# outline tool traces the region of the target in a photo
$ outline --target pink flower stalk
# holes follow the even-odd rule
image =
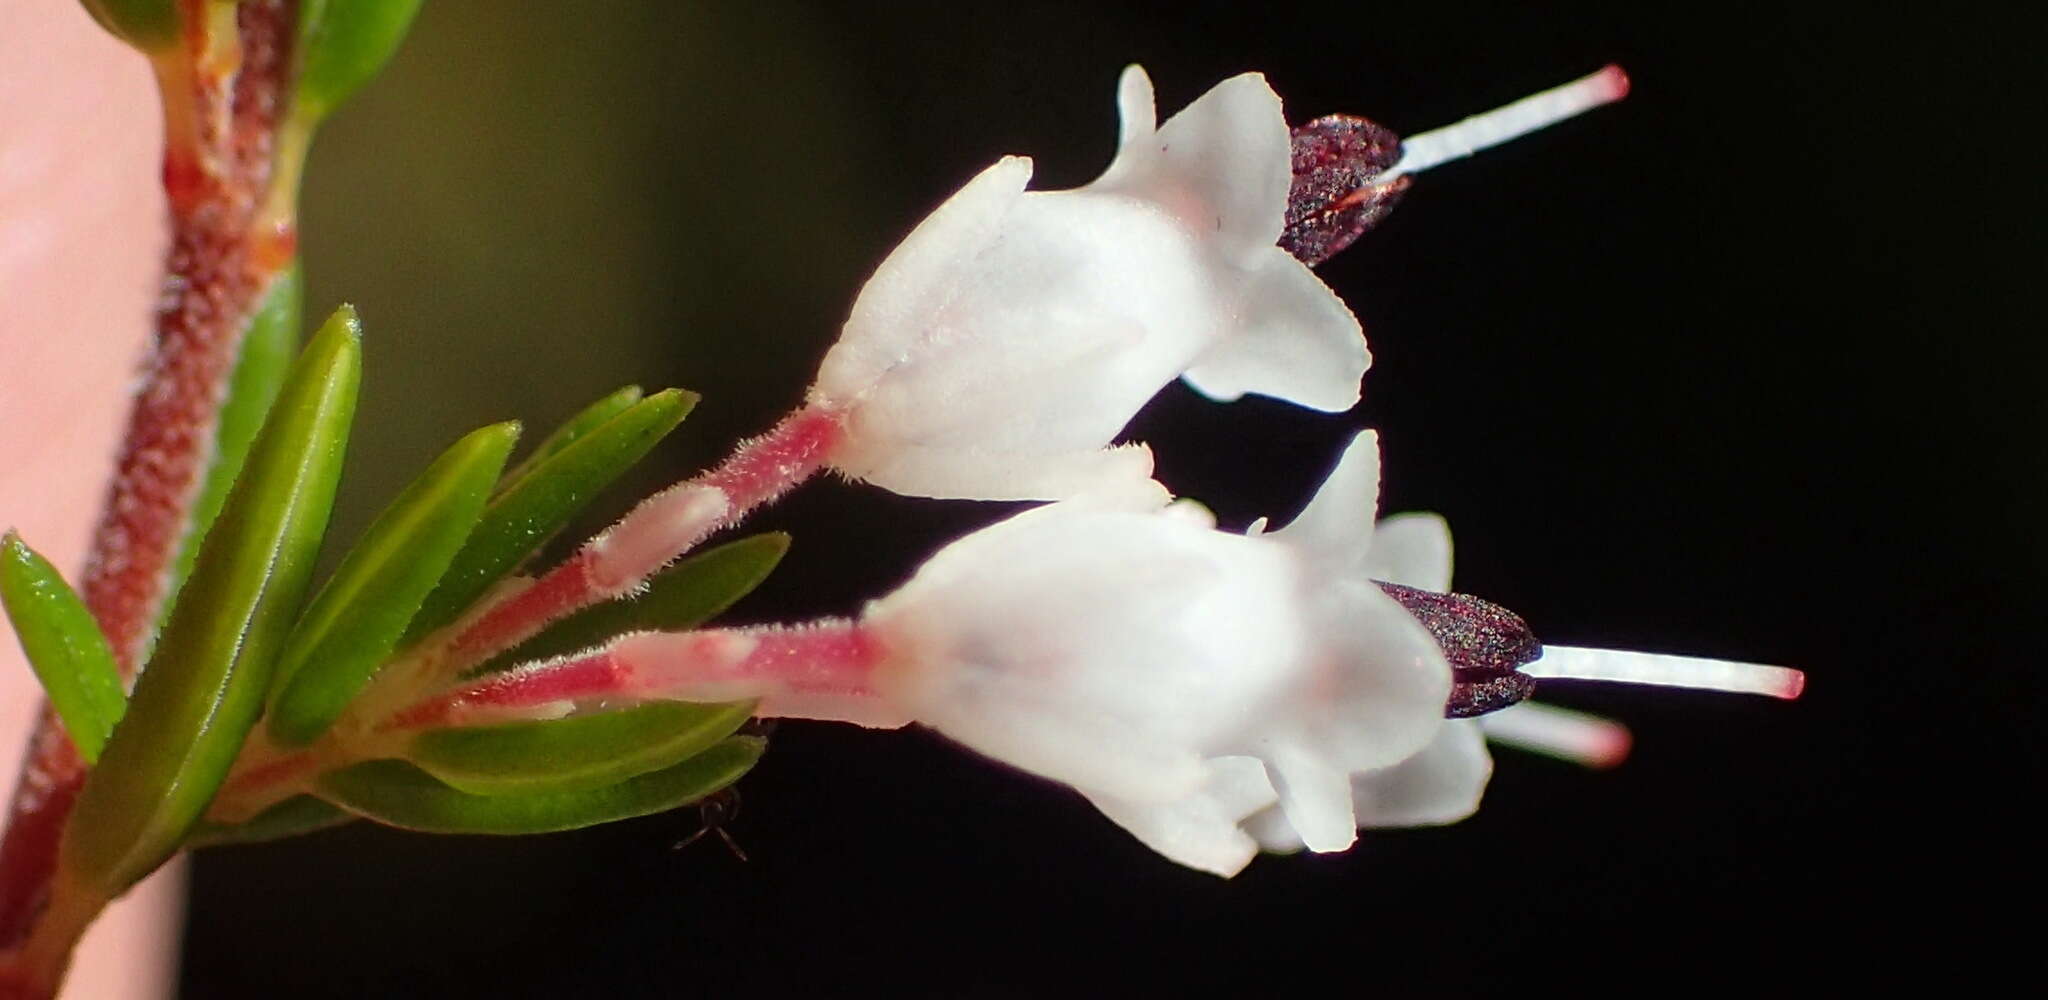
[[[887,712],[871,679],[885,649],[872,630],[845,620],[825,620],[804,625],[626,634],[597,649],[522,666],[420,702],[392,716],[385,728],[414,728],[460,725],[519,718],[555,718],[598,703],[662,699],[709,703],[761,699],[758,716],[850,721],[874,728],[896,728],[910,719]]]
[[[649,576],[715,532],[740,521],[748,512],[781,496],[822,469],[843,433],[842,416],[828,409],[808,406],[788,416],[767,434],[744,442],[718,468],[654,494],[547,574],[506,596],[462,624],[451,644],[454,667],[477,663],[528,638],[550,622],[581,608],[632,592]]]

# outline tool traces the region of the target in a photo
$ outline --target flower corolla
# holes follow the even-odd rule
[[[1377,440],[1362,434],[1304,513],[1285,530],[1257,537],[1217,531],[1205,511],[1183,504],[1145,509],[1074,500],[1034,509],[961,539],[931,558],[904,587],[869,606],[862,621],[886,652],[872,677],[878,694],[916,720],[981,753],[1074,787],[1152,848],[1182,864],[1228,876],[1243,867],[1261,846],[1244,824],[1274,806],[1275,844],[1335,852],[1352,844],[1359,824],[1353,775],[1383,772],[1432,746],[1442,730],[1451,670],[1431,635],[1367,576],[1378,477]]]
[[[1447,719],[1429,744],[1412,756],[1389,767],[1351,775],[1352,807],[1360,828],[1412,827],[1455,823],[1475,813],[1493,769],[1481,719]],[[1358,572],[1372,580],[1439,592],[1451,590],[1452,544],[1447,524],[1438,514],[1403,513],[1380,520],[1373,529],[1370,547],[1358,564]],[[1304,841],[1279,808],[1270,806],[1248,817],[1242,824],[1264,850],[1278,852],[1300,850]]]
[[[1151,458],[1143,447],[1107,448],[1140,407],[1176,376],[1215,399],[1257,392],[1332,412],[1353,405],[1369,358],[1356,318],[1306,266],[1278,247],[1291,179],[1289,131],[1277,96],[1257,73],[1227,79],[1157,128],[1150,80],[1133,65],[1120,81],[1121,140],[1116,158],[1100,178],[1075,191],[1027,192],[1031,160],[1008,156],[982,172],[933,212],[889,255],[862,290],[808,397],[811,407],[841,414],[845,431],[830,460],[840,471],[902,494],[977,499],[1061,499],[1095,492],[1164,499],[1150,480]]]

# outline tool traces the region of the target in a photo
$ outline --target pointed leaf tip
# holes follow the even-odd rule
[[[478,524],[407,632],[408,643],[455,619],[496,582],[515,569],[611,482],[642,458],[686,416],[697,400],[696,395],[672,389],[644,398],[549,456],[517,481],[503,487],[488,504]]]
[[[286,748],[306,745],[325,732],[386,661],[424,600],[473,530],[520,431],[517,422],[505,422],[473,431],[444,452],[381,513],[346,556],[294,627],[278,662],[266,730],[273,741]]]
[[[60,862],[73,882],[108,896],[121,892],[173,854],[211,800],[262,711],[277,653],[299,609],[338,483],[360,379],[362,353],[350,310],[338,310],[319,331],[292,368],[212,531],[203,542],[193,572],[127,707],[81,793],[61,847]]]
[[[500,486],[501,492],[526,477],[541,463],[642,400],[644,393],[639,385],[627,385],[585,407],[541,441],[530,455],[505,474]]]

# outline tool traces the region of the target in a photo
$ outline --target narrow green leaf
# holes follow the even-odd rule
[[[542,440],[532,453],[504,475],[499,488],[499,493],[513,487],[547,459],[638,403],[643,398],[643,390],[638,385],[628,385],[587,406]]]
[[[305,121],[318,121],[381,71],[402,42],[423,0],[298,0],[298,37],[295,45],[296,79],[293,114]]]
[[[82,0],[82,5],[101,26],[116,37],[145,53],[161,52],[177,44],[180,38],[179,0]]]
[[[531,554],[601,490],[641,458],[688,414],[698,396],[672,389],[647,398],[569,444],[490,501],[478,525],[434,592],[429,596],[405,637],[408,642],[453,620],[489,588]]]
[[[790,547],[789,535],[773,531],[736,540],[689,557],[652,578],[641,596],[596,605],[561,620],[532,638],[491,659],[473,673],[495,673],[519,663],[556,656],[588,648],[624,632],[639,630],[681,631],[691,629],[721,613],[764,581]]]
[[[128,709],[83,788],[63,841],[61,860],[74,882],[112,896],[168,859],[206,808],[261,712],[278,648],[298,613],[336,489],[360,377],[360,334],[354,311],[345,305],[326,323],[294,366],[202,551],[181,600],[135,690]]]
[[[302,286],[299,266],[295,260],[271,285],[245,331],[216,430],[214,455],[195,503],[176,558],[159,622],[167,620],[175,605],[177,593],[189,575],[205,535],[217,517],[298,351]]]
[[[95,762],[107,738],[126,709],[126,695],[112,652],[91,612],[53,566],[10,531],[0,538],[0,598],[23,650],[80,756],[89,764]]]
[[[244,822],[236,824],[221,824],[202,820],[185,839],[184,846],[188,849],[216,846],[265,842],[304,834],[354,821],[356,816],[314,796],[297,795],[278,803]]]
[[[758,737],[734,736],[675,766],[599,789],[524,795],[478,796],[455,790],[409,763],[392,760],[369,761],[323,776],[316,790],[319,795],[365,818],[396,827],[435,833],[515,835],[569,830],[665,811],[698,800],[732,783],[751,768],[766,746]]]
[[[599,788],[675,765],[730,735],[752,715],[752,703],[710,705],[656,702],[612,712],[554,720],[428,730],[417,735],[403,756],[454,789],[479,796],[579,791]]]
[[[273,682],[274,695],[266,724],[269,737],[280,746],[293,747],[310,744],[334,722],[392,652],[404,630],[474,528],[520,430],[515,421],[476,430],[448,449],[374,521],[301,616],[280,654]]]

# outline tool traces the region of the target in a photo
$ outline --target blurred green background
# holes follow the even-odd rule
[[[357,524],[446,441],[484,420],[521,417],[534,435],[589,400],[625,382],[697,389],[707,401],[652,466],[668,471],[704,460],[799,399],[809,368],[835,332],[852,293],[917,199],[889,168],[886,141],[858,127],[859,96],[848,92],[826,26],[781,4],[587,3],[551,8],[437,0],[427,4],[401,57],[322,132],[307,174],[302,221],[310,313],[350,300],[362,308],[370,341],[363,424],[339,527]]]

